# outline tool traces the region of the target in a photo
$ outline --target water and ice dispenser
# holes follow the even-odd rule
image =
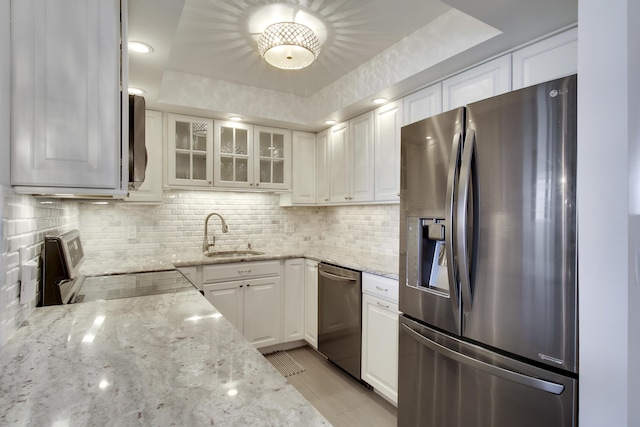
[[[420,289],[429,289],[433,291],[449,294],[445,239],[445,219],[410,217],[407,220],[407,285]]]

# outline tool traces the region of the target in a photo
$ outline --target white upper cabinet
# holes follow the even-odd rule
[[[256,188],[283,190],[291,189],[291,131],[282,129],[260,126],[254,126],[254,172],[254,184]]]
[[[443,111],[447,111],[477,101],[508,92],[511,90],[511,55],[505,55],[489,62],[482,64],[443,81],[442,85],[443,95]]]
[[[294,131],[292,137],[293,137],[292,148],[292,193],[291,200],[293,204],[316,204],[316,168],[317,164],[316,151],[316,135],[312,133],[300,132]]]
[[[403,105],[401,100],[382,106],[374,111],[375,130],[374,134],[375,168],[375,184],[374,199],[377,201],[399,201],[400,185],[400,136],[403,112]]]
[[[162,113],[157,111],[146,110],[145,115],[145,141],[147,153],[147,162],[144,181],[138,190],[130,190],[128,197],[124,200],[132,202],[162,202],[163,188],[162,174],[163,131],[162,133],[163,125]]]
[[[214,138],[214,185],[221,187],[253,189],[265,189],[286,190],[290,188],[291,178],[291,130],[257,126],[234,122],[224,122],[216,121],[214,125],[215,129]]]
[[[329,202],[330,194],[330,181],[329,158],[329,130],[325,130],[317,134],[316,141],[316,192],[316,199],[318,204],[324,204]]]
[[[350,190],[349,201],[373,201],[374,191],[374,111],[359,116],[349,121],[349,146],[351,161],[349,166],[350,170]]]
[[[407,125],[429,117],[442,112],[442,84],[438,83],[408,95],[403,98],[403,125]]]
[[[349,184],[350,164],[348,122],[335,125],[329,131],[329,142],[328,146],[329,150],[328,156],[329,172],[330,172],[329,179],[330,201],[334,203],[347,201],[350,194]]]
[[[175,114],[168,114],[167,155],[167,182],[168,186],[211,187],[213,180],[213,164],[212,160],[213,150],[213,121],[209,119],[186,116]]]
[[[37,186],[112,190],[116,192],[126,190],[127,171],[122,172],[120,164],[123,141],[128,145],[128,127],[121,127],[121,109],[125,101],[121,94],[122,77],[120,43],[126,43],[126,34],[121,34],[121,19],[120,0],[20,0],[11,2],[12,132],[11,167],[12,184],[19,186]],[[123,10],[124,27],[126,29],[126,10]]]
[[[253,186],[254,182],[253,169],[253,126],[241,123],[216,121],[214,128],[215,141],[214,158],[214,182],[215,186],[248,188]]]
[[[577,73],[577,46],[578,30],[574,28],[514,52],[512,56],[513,64],[513,90],[518,89]]]
[[[374,186],[374,116],[372,111],[359,116],[344,123],[339,124],[329,129],[329,159],[330,181],[330,203],[364,202],[373,200]]]

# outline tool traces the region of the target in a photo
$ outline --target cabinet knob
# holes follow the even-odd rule
[[[327,202],[330,200],[327,198],[325,198],[324,201]]]
[[[249,287],[252,285],[248,284],[245,286]]]
[[[259,183],[256,183],[256,186],[259,186]]]
[[[242,286],[244,285],[239,285],[240,288],[244,287]]]
[[[349,200],[350,199],[346,196],[345,195],[345,200]]]

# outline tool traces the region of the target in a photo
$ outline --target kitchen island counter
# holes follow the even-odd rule
[[[198,293],[194,290],[177,293],[37,308],[0,350],[0,363],[4,368],[0,376],[0,425],[37,426],[43,425],[80,426],[125,425],[130,426],[273,425],[330,425],[244,337]]]

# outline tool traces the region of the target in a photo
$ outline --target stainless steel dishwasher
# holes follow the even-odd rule
[[[318,267],[318,350],[334,363],[357,379],[361,380],[361,302],[362,298],[361,287],[361,272],[327,264],[321,262]]]

